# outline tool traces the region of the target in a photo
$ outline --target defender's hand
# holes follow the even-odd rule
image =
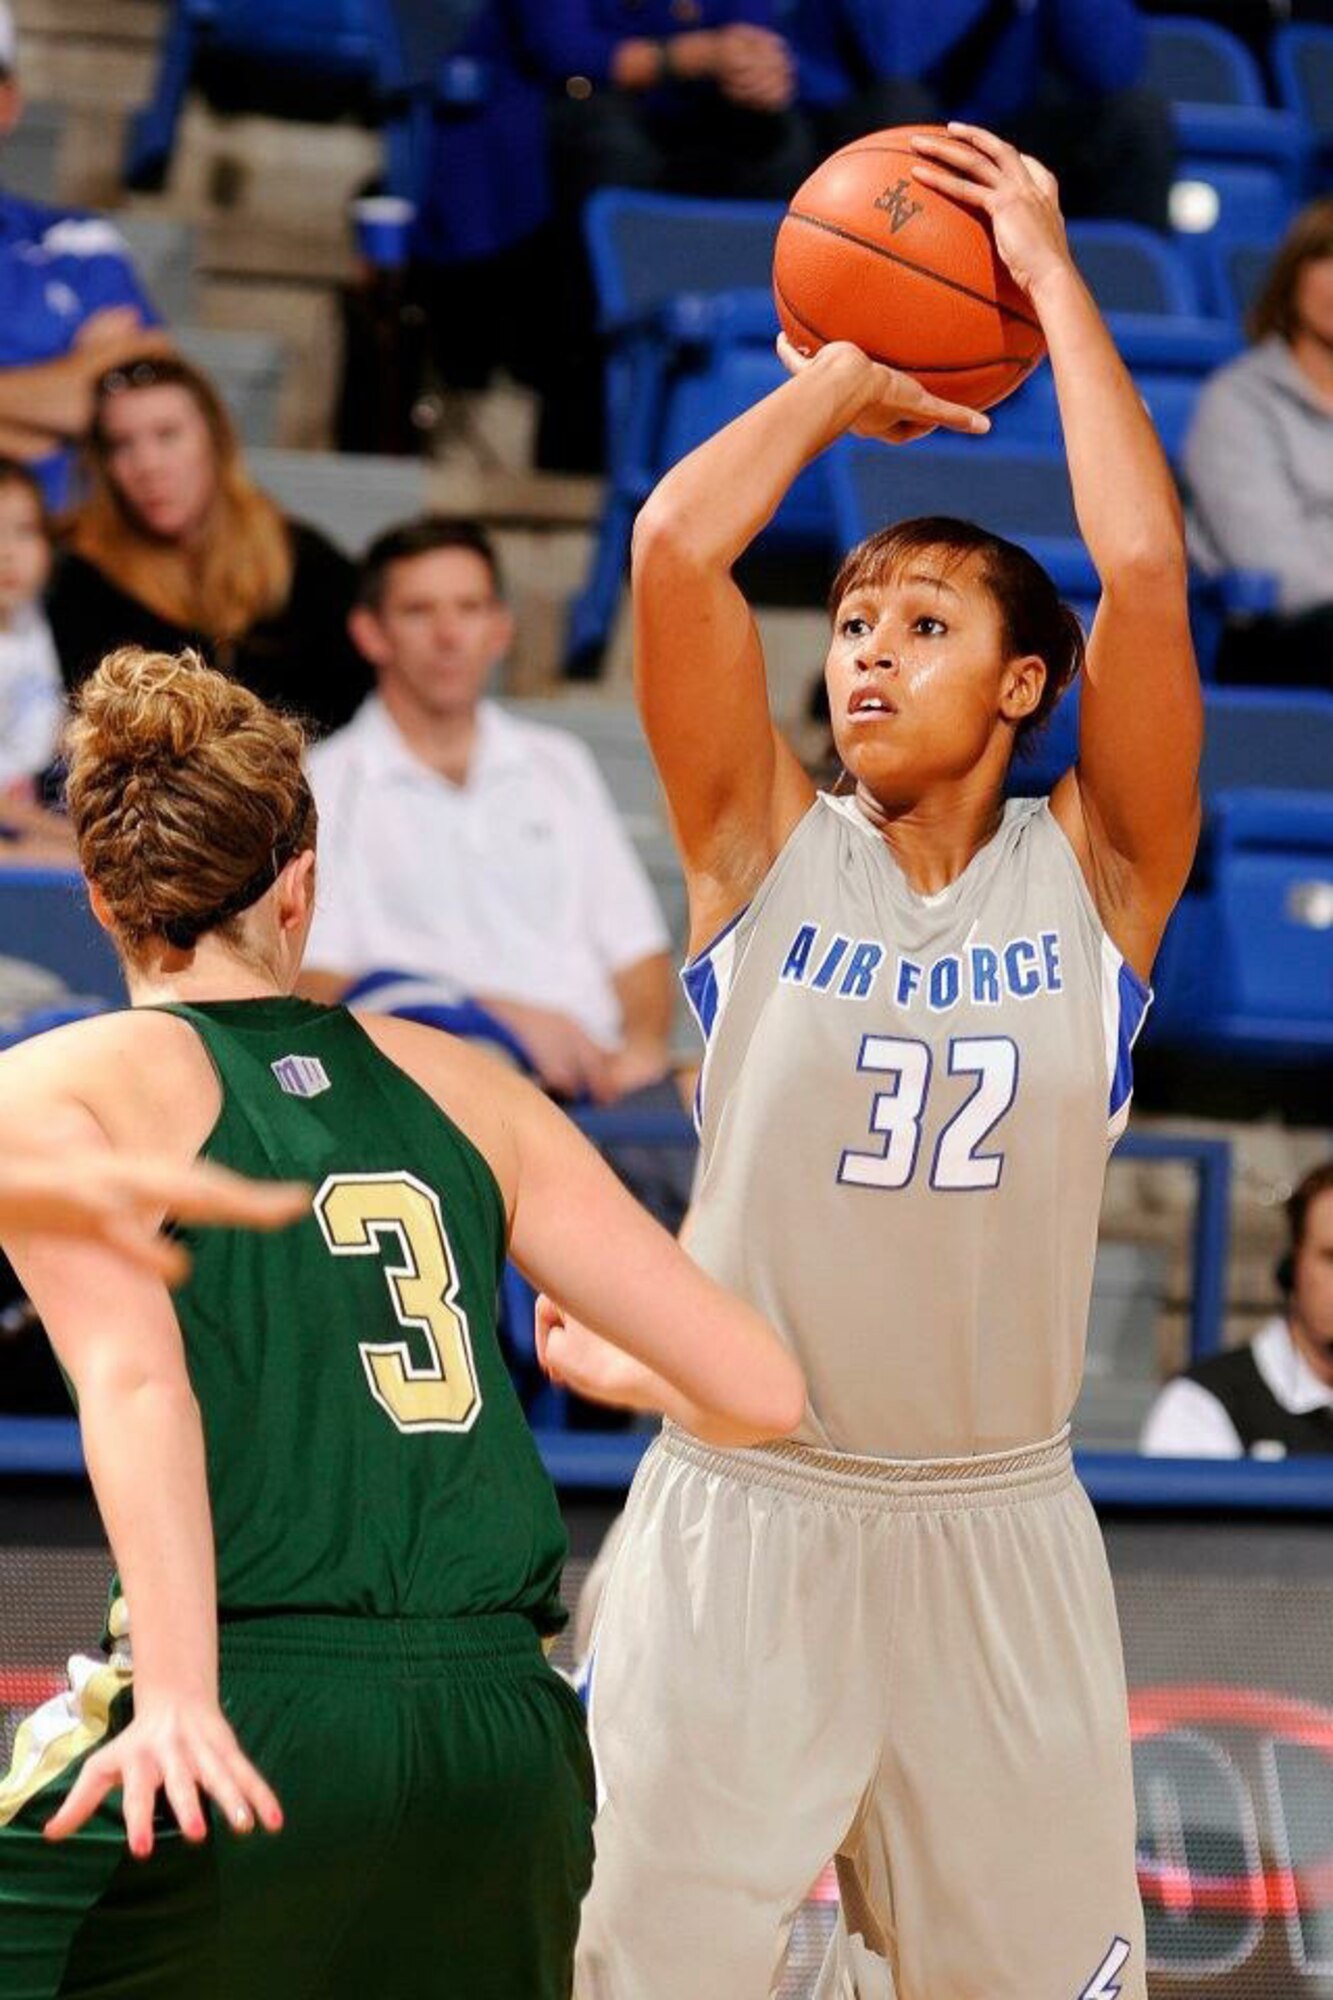
[[[119,1788],[130,1851],[138,1859],[148,1858],[153,1848],[153,1819],[158,1791],[163,1791],[186,1840],[201,1842],[209,1831],[199,1792],[215,1800],[229,1828],[247,1834],[257,1821],[274,1834],[282,1828],[282,1809],[268,1785],[242,1752],[217,1702],[196,1697],[158,1701],[148,1706],[110,1743],[87,1759],[66,1800],[44,1828],[46,1839],[59,1842],[87,1822],[111,1790]]]
[[[88,1148],[41,1151],[0,1162],[0,1220],[32,1232],[89,1238],[107,1245],[132,1263],[174,1284],[188,1274],[188,1259],[182,1247],[161,1234],[157,1225],[165,1212],[182,1221],[267,1229],[286,1226],[308,1211],[311,1191],[302,1184],[252,1181],[208,1161],[184,1163],[150,1155],[122,1155]]]

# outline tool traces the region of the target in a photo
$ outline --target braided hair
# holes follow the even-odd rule
[[[127,646],[109,654],[79,690],[66,736],[69,808],[83,871],[104,897],[122,950],[136,958],[156,938],[187,951],[208,931],[238,941],[238,916],[269,888],[291,856],[315,844],[316,810],[302,771],[304,730],[188,650],[175,656]]]

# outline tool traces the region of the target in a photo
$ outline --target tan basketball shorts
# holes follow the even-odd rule
[[[1142,1925],[1134,1868],[1135,1820],[1123,1666],[1111,1583],[1097,1521],[1072,1469],[1067,1435],[1005,1456],[922,1462],[851,1459],[790,1445],[721,1453],[670,1430],[649,1453],[637,1477],[597,1625],[589,1701],[600,1798],[593,1886],[583,1912],[576,2000],[764,2000],[774,1988],[793,1917],[816,1874],[836,1855],[845,1916],[823,1976],[823,2000],[1146,2000]]]

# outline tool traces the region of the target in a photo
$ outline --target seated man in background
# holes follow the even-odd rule
[[[596,330],[596,301],[582,233],[585,201],[599,188],[615,187],[701,197],[786,200],[816,162],[808,124],[796,101],[796,64],[785,32],[786,0],[535,0],[516,0],[523,47],[550,88],[554,218],[553,314],[536,451],[539,466],[576,473],[600,470],[604,445],[600,346]]]
[[[1162,1389],[1145,1422],[1140,1447],[1145,1454],[1162,1456],[1275,1458],[1333,1452],[1333,1163],[1331,1159],[1308,1172],[1285,1203],[1291,1240],[1274,1273],[1286,1304],[1246,1346],[1210,1357],[1190,1368]]]
[[[428,516],[391,530],[371,545],[362,568],[351,633],[375,671],[377,687],[348,725],[310,752],[309,765],[327,859],[309,946],[306,991],[331,1000],[386,969],[409,977],[411,996],[480,1005],[555,1095],[609,1104],[667,1085],[662,1103],[672,1102],[668,1040],[673,1006],[667,931],[659,905],[588,750],[572,734],[516,717],[482,696],[489,678],[511,643],[513,630],[492,545],[477,524]],[[409,984],[381,988],[380,1006],[400,1004]]]
[[[69,447],[85,435],[91,421],[94,385],[102,374],[132,355],[166,350],[170,345],[140,284],[121,236],[105,218],[29,200],[0,190],[0,454],[32,464],[39,471],[49,503],[65,504],[70,463]],[[0,0],[0,143],[18,125],[23,101],[16,76],[17,40],[8,0]]]

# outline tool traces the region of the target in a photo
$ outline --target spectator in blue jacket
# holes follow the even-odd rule
[[[0,454],[35,467],[49,504],[63,504],[71,461],[70,447],[86,434],[91,420],[95,382],[127,357],[170,346],[135,273],[124,240],[105,218],[25,199],[0,190]],[[0,141],[15,128],[23,109],[16,73],[16,35],[8,0],[0,0]]]
[[[784,26],[791,0],[517,0],[526,49],[556,92],[552,113],[558,267],[556,350],[563,365],[550,385],[537,453],[543,463],[595,471],[600,464],[602,416],[599,355],[594,332],[594,304],[581,235],[582,205],[598,187],[617,186],[703,196],[785,200],[814,164],[815,150],[807,121],[796,102],[796,63]]]
[[[547,230],[551,209],[547,113],[549,85],[525,50],[520,17],[523,0],[488,0],[486,5],[453,9],[458,39],[448,33],[432,78],[433,109],[412,245],[412,293],[426,312],[436,363],[445,382],[459,388],[483,388],[498,364],[529,384],[538,381],[543,344],[550,335],[538,301],[548,288],[551,253]]]
[[[929,0],[796,0],[791,35],[797,54],[800,100],[815,117],[825,144],[831,147],[887,125],[959,118],[994,129],[1049,164],[1060,180],[1062,205],[1069,215],[1126,218],[1164,231],[1174,158],[1168,105],[1140,84],[1146,58],[1146,29],[1134,0]]]

